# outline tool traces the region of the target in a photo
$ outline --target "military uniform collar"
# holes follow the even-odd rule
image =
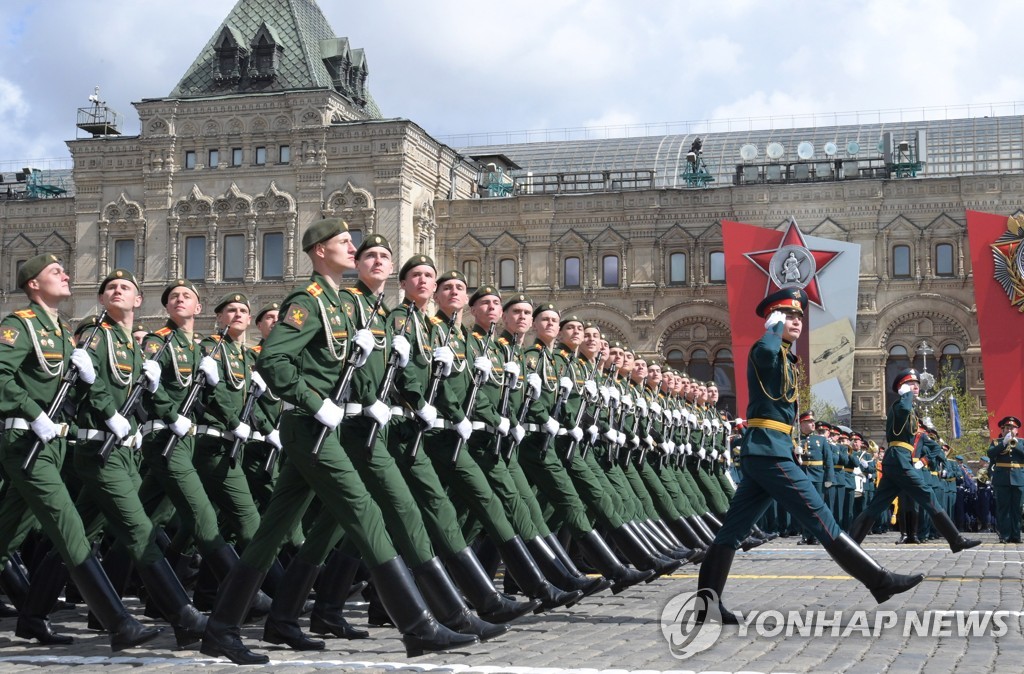
[[[362,280],[358,280],[353,289],[358,295],[362,295],[365,300],[372,306],[376,301],[377,297],[376,293],[372,292],[366,284]]]
[[[34,302],[30,302],[29,309],[34,313],[36,318],[47,328],[54,329],[58,327],[60,323],[58,316],[49,312],[46,308]]]
[[[340,299],[338,295],[338,289],[328,278],[316,272],[311,275],[311,284],[306,288],[315,296],[322,293],[327,295],[331,303],[336,305],[340,303]],[[315,292],[318,288],[319,292]]]

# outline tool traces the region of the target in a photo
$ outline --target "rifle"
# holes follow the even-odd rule
[[[429,379],[425,396],[426,403],[432,405],[436,397],[441,381],[441,374],[437,367],[432,365],[430,379]],[[424,432],[428,429],[420,422],[418,426],[416,435],[410,446],[408,454],[410,460],[414,460],[418,452],[419,445],[421,444]],[[448,322],[448,330],[438,348],[446,347],[454,331],[457,320],[458,313],[453,313]]]
[[[278,452],[278,448],[271,444],[268,454],[263,466],[264,471],[269,475],[272,475],[273,467],[277,460]],[[275,425],[274,430],[279,430],[280,424],[280,417]]]
[[[392,348],[384,375],[377,391],[377,400],[386,401],[390,396],[399,367],[398,363],[399,359],[397,351]],[[366,451],[371,454],[381,425],[375,419],[371,424],[366,443]],[[416,304],[412,302],[401,333],[402,337],[406,335],[418,308]]]
[[[524,396],[524,400],[517,416],[517,425],[522,425],[532,403],[538,399],[534,396],[532,387],[527,387]],[[506,461],[511,459],[512,453],[519,443],[515,439],[510,437],[508,448],[504,456]]]
[[[351,380],[357,368],[356,363],[361,355],[361,349],[353,348],[345,364],[345,368],[342,375],[331,394],[330,400],[337,405],[346,401],[349,396]],[[328,434],[334,430],[323,424],[311,453],[312,464],[318,464],[319,456]],[[366,325],[362,326],[362,330],[368,328],[382,305],[384,293],[380,293],[371,311],[367,317]],[[344,410],[342,406],[342,421],[344,418]]]
[[[140,398],[144,389],[143,382],[145,375],[141,375],[137,381],[135,387],[129,394],[119,411],[120,414],[127,419],[130,417]],[[106,437],[98,455],[99,460],[101,465],[105,465],[118,439],[112,432]],[[158,361],[173,339],[174,331],[172,330],[167,335],[158,350],[149,360]]]
[[[79,371],[73,364],[69,363],[57,392],[47,411],[48,417],[53,421],[63,405],[72,388],[79,379]],[[33,443],[21,466],[23,471],[26,475],[30,474],[34,464],[45,443],[38,436]],[[96,336],[107,316],[107,312],[105,308],[99,316],[88,337],[79,343],[77,348],[85,348]]]
[[[464,411],[464,415],[467,420],[472,412],[475,405],[475,401],[480,389],[485,382],[485,378],[478,371],[474,377]],[[487,357],[487,352],[493,340],[496,323],[492,322],[488,330],[481,354],[482,356]],[[460,435],[452,454],[452,464],[455,465],[462,448],[466,441]]]
[[[255,382],[251,382],[247,398],[241,414],[239,418],[241,423],[248,424],[257,400],[259,396],[256,394],[257,386]],[[241,449],[242,443],[248,438],[243,438],[235,435],[229,455],[230,466],[233,468],[236,464],[238,455]]]
[[[571,391],[562,389],[560,383],[562,378],[566,376],[566,372],[570,370],[570,362],[567,358],[561,372],[556,379],[557,384],[560,388],[559,393],[554,406],[548,415],[557,421],[561,415],[565,404]],[[544,458],[555,436],[546,434],[545,441],[540,453],[540,457]],[[575,359],[575,351],[573,356]]]
[[[506,371],[505,374],[498,409],[500,417],[507,417],[510,403],[510,395],[516,380],[510,377]],[[501,449],[505,437],[497,433],[495,439],[494,452],[496,456],[501,456]],[[517,333],[514,337],[512,354],[514,358],[515,348],[519,346],[519,343],[523,335]]]
[[[584,386],[584,394],[574,422],[574,427],[578,427],[581,423],[587,406],[587,400],[585,395],[586,391]],[[588,374],[586,382],[593,381],[599,368],[600,363],[603,357],[603,353],[598,351],[595,361],[594,366]],[[571,463],[577,443],[575,439],[571,441],[567,450],[565,459],[567,463]]]
[[[197,402],[202,389],[206,384],[206,375],[201,371],[194,375],[193,383],[178,413],[184,417],[189,415]],[[161,455],[167,462],[181,439],[172,432]],[[219,338],[217,348],[221,348],[223,341],[226,337],[230,326],[224,326],[217,334]]]
[[[634,411],[633,424],[629,434],[637,438],[640,424],[640,417],[638,409]],[[632,454],[633,448],[631,446],[627,448],[625,456],[623,460],[623,466],[627,465],[630,461]],[[646,375],[637,388],[641,395],[646,385],[647,377]],[[638,408],[638,405],[634,401],[634,408]]]

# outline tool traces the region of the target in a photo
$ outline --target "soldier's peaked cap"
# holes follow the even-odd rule
[[[1006,416],[999,422],[999,426],[1002,427],[1008,424],[1012,424],[1019,428],[1021,427],[1021,423],[1020,419],[1014,416]]]
[[[763,299],[756,309],[757,315],[764,318],[775,311],[781,311],[796,312],[802,315],[806,314],[808,299],[806,292],[799,288],[785,288],[769,295]]]
[[[917,370],[912,368],[908,368],[900,371],[893,380],[892,389],[895,393],[904,383],[913,382],[921,383]]]

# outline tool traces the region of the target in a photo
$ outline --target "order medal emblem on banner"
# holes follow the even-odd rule
[[[990,244],[992,251],[994,263],[994,269],[993,276],[1006,293],[1012,306],[1024,313],[1024,246],[1021,245],[1024,240],[1024,215],[1008,217],[1006,229],[994,243]]]

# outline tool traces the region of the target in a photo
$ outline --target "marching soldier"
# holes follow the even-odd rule
[[[987,454],[991,465],[991,481],[994,491],[997,526],[1000,543],[1021,543],[1021,520],[1022,498],[1024,494],[1024,449],[1018,439],[1018,434],[1021,423],[1017,417],[1007,416],[1000,420],[999,426],[1003,435],[991,444]]]
[[[273,483],[279,471],[279,461],[284,457],[279,453],[282,448],[279,431],[277,427],[282,409],[281,400],[270,391],[264,391],[257,400],[252,419],[253,432],[250,441],[245,444],[241,459],[242,470],[246,477],[251,493],[259,511],[264,510],[273,491]],[[260,335],[260,341],[250,350],[257,359],[263,343],[278,320],[280,303],[270,302],[262,307],[255,315],[254,322]],[[301,526],[293,534],[290,543],[296,547],[301,544],[302,537]],[[275,457],[279,458],[268,465],[267,460]]]
[[[826,551],[841,567],[868,588],[880,604],[893,595],[911,589],[923,580],[923,575],[909,576],[894,574],[882,568],[847,535],[842,532],[810,480],[793,459],[792,428],[798,404],[797,356],[790,350],[802,331],[807,299],[806,293],[798,289],[784,289],[768,296],[757,307],[757,315],[765,319],[766,334],[751,348],[747,371],[751,399],[747,410],[749,428],[743,456],[744,477],[713,545],[709,547],[698,580],[698,591],[704,594],[706,601],[719,603],[722,624],[735,624],[739,621],[720,601],[735,552],[759,515],[773,499],[782,503],[804,528],[821,541]],[[707,614],[697,616],[702,622]]]
[[[19,539],[18,532],[29,520],[26,510],[37,520],[66,565],[69,574],[88,605],[111,636],[111,649],[117,651],[137,646],[156,637],[161,630],[144,626],[128,613],[92,551],[82,521],[59,474],[65,458],[67,425],[59,423],[50,407],[54,403],[63,378],[72,373],[87,384],[97,379],[92,359],[86,350],[74,347],[70,326],[58,318],[57,306],[71,295],[69,279],[58,257],[46,253],[24,261],[17,275],[17,283],[30,300],[28,306],[5,317],[0,324],[0,414],[4,419],[0,445],[0,463],[9,482],[0,511],[0,557],[8,556]],[[20,613],[15,634],[23,638],[34,638],[44,643],[70,643],[70,638],[53,633],[47,618],[66,579],[62,572],[43,572],[41,566],[19,599],[17,589],[7,588]],[[35,442],[43,443],[34,461],[29,458]]]

